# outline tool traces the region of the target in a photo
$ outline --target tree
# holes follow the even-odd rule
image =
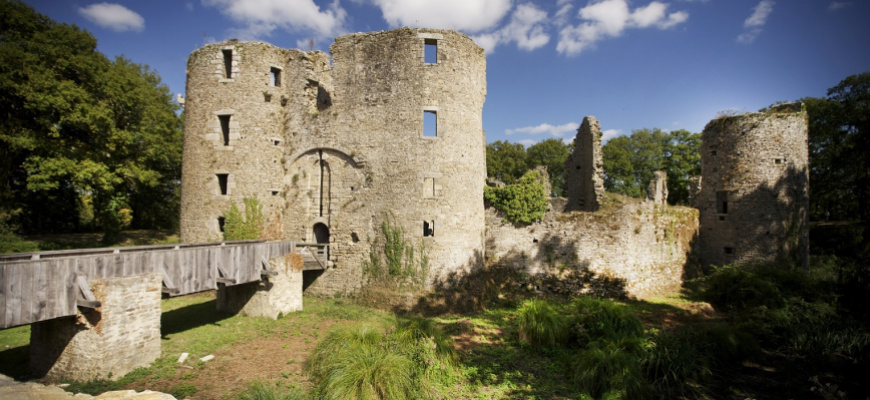
[[[505,141],[497,141],[487,145],[486,150],[487,172],[487,176],[493,178],[498,179],[506,183],[513,183],[528,170],[527,161],[527,155],[524,146],[518,143],[512,143]]]
[[[89,33],[74,26],[56,23],[20,2],[0,0],[0,106],[6,112],[0,123],[3,161],[0,165],[0,184],[3,190],[0,209],[9,210],[22,209],[22,221],[31,231],[60,225],[68,229],[80,228],[77,211],[90,201],[93,207],[94,224],[103,230],[105,243],[114,243],[120,230],[131,217],[145,222],[155,209],[177,210],[177,189],[180,177],[181,139],[180,120],[168,89],[148,67],[133,63],[121,57],[111,62],[96,50],[96,41]],[[53,215],[47,220],[39,220],[45,210],[64,210],[63,215]],[[32,207],[49,204],[53,207]]]
[[[870,162],[867,150],[870,146],[870,71],[850,76],[828,90],[826,98],[804,98],[809,118],[810,180],[811,184],[810,213],[815,218],[821,218],[830,213],[830,217],[836,219],[847,219],[858,218],[866,221],[870,216]]]
[[[549,205],[543,184],[543,180],[538,171],[533,170],[528,172],[513,184],[509,184],[502,188],[484,187],[484,198],[486,202],[505,213],[505,217],[508,221],[525,224],[529,224],[541,219]]]
[[[698,152],[700,147],[700,134],[693,134],[684,130],[678,130],[667,133],[657,128],[645,129],[633,130],[631,135],[613,138],[604,145],[602,149],[605,173],[605,186],[606,190],[634,197],[643,197],[647,195],[646,190],[654,172],[660,170],[665,171],[668,176],[669,195],[668,200],[670,204],[684,204],[688,202],[688,181],[692,176],[700,174],[700,157]]]
[[[561,139],[554,138],[550,138],[537,143],[531,146],[527,150],[527,169],[533,169],[540,165],[546,166],[554,196],[564,196],[565,192],[564,164],[572,150],[572,146],[564,143]]]

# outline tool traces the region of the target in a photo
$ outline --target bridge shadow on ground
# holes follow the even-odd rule
[[[168,335],[186,331],[198,327],[208,325],[216,325],[221,321],[232,317],[236,314],[220,311],[216,309],[216,299],[201,303],[185,306],[162,313],[161,318],[161,335],[162,339],[166,340]]]

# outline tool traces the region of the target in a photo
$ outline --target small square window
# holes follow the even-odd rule
[[[775,160],[775,164],[781,164],[783,163],[783,159],[778,158],[776,159]]]
[[[734,254],[734,248],[732,247],[724,247],[723,250],[725,255],[730,255]]]
[[[435,226],[434,221],[423,221],[423,236],[426,237],[434,237]]]
[[[715,150],[711,151],[710,154],[711,156],[715,156],[717,155],[717,151]]]
[[[437,64],[438,60],[437,53],[438,49],[437,40],[435,39],[424,39],[424,63],[431,64]]]

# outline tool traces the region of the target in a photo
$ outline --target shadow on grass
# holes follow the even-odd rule
[[[234,316],[234,314],[216,310],[216,299],[202,303],[190,305],[162,313],[161,318],[161,336],[165,340],[168,335],[186,331],[200,326],[209,325],[215,325],[219,322]]]
[[[26,378],[30,374],[29,363],[29,345],[22,346],[6,349],[0,352],[0,374],[16,379]]]

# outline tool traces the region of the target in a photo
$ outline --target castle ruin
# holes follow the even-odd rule
[[[601,145],[601,134],[599,122],[592,116],[585,116],[574,140],[574,151],[566,161],[564,166],[567,197],[566,211],[597,211],[601,204],[604,192],[603,159]]]
[[[307,291],[329,295],[353,290],[362,284],[361,262],[367,257],[381,221],[389,216],[415,242],[423,241],[430,254],[430,280],[482,263],[484,226],[485,137],[482,128],[482,109],[486,94],[484,50],[463,34],[447,30],[400,28],[395,30],[339,36],[330,47],[332,58],[324,52],[283,49],[265,43],[232,41],[204,46],[188,59],[182,182],[181,241],[186,243],[221,240],[224,213],[247,197],[258,197],[274,239],[329,243],[329,267],[319,275],[306,276]]]

